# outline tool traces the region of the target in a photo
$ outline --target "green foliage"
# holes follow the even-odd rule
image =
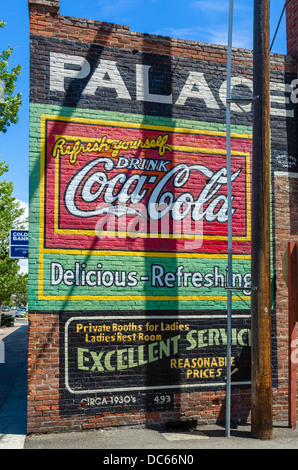
[[[12,195],[14,184],[5,180],[0,182],[0,303],[10,300],[10,297],[14,292],[16,285],[16,279],[19,280],[17,276],[19,269],[18,260],[12,259],[9,258],[9,231],[13,228],[23,228],[20,219],[24,211],[16,200]],[[0,177],[9,170],[5,162],[0,162]]]
[[[13,183],[9,182],[4,179],[0,184],[0,310],[2,302],[9,302],[11,296],[16,288],[23,290],[22,294],[26,294],[26,288],[20,286],[24,280],[18,273],[19,269],[18,260],[9,258],[9,231],[13,228],[21,228],[20,217],[24,212],[17,201],[12,195],[13,189]],[[10,46],[0,54],[0,132],[5,133],[10,124],[18,122],[18,113],[21,102],[21,93],[14,94],[15,86],[16,81],[21,72],[21,65],[14,67],[10,72],[8,69],[8,61],[14,49]],[[8,166],[4,162],[0,162],[0,178],[8,170]],[[5,22],[0,20],[0,29],[5,26]],[[1,312],[0,314],[0,324],[1,322]]]
[[[22,102],[22,97],[20,93],[14,95],[15,85],[18,75],[20,75],[22,67],[19,65],[15,67],[9,72],[7,68],[8,66],[8,61],[13,51],[13,49],[10,45],[7,50],[3,50],[0,56],[0,83],[3,88],[4,99],[2,102],[0,99],[0,132],[6,132],[11,123],[18,123],[18,114],[19,108]],[[0,20],[0,29],[4,27],[6,22]]]
[[[9,327],[14,326],[14,317],[11,315],[6,314],[2,314],[1,320],[1,324],[0,326],[7,327]]]
[[[17,296],[17,304],[19,304],[26,305],[28,301],[28,275],[27,273],[25,274],[17,274],[14,281],[14,292]]]

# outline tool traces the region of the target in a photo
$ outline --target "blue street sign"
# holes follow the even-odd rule
[[[28,230],[20,229],[18,230],[10,230],[10,258],[28,258]]]
[[[11,246],[10,249],[10,258],[28,258],[28,247],[22,246]]]

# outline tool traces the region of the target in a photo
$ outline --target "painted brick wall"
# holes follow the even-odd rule
[[[226,52],[225,47],[132,32],[127,26],[60,16],[58,0],[29,0],[31,56],[30,91],[30,202],[28,432],[87,429],[110,426],[163,424],[173,421],[195,420],[198,425],[224,419],[225,405],[224,379],[227,251],[226,190],[223,182],[225,153],[225,86]],[[274,53],[271,59],[272,182],[273,292],[273,345],[274,413],[277,420],[286,419],[286,353],[287,292],[281,273],[281,261],[288,238],[295,238],[296,177],[298,170],[295,108],[290,98],[295,71],[294,63]],[[250,249],[251,110],[248,105],[245,113],[234,107],[232,115],[233,184],[235,212],[233,220],[234,234],[234,284],[243,287],[242,295],[246,303],[233,295],[233,365],[232,422],[248,422],[250,412],[249,368],[250,324],[249,297]],[[109,205],[117,189],[131,211],[139,208],[138,204],[159,198],[174,197],[176,202],[193,203],[192,225],[199,213],[198,201],[204,201],[203,235],[194,240],[174,236],[175,212],[171,212],[169,232],[162,232],[162,237],[148,237],[148,226],[144,225],[137,238],[128,237],[128,226],[120,227],[121,216],[117,217],[116,236],[101,232],[99,237],[93,233],[100,209]],[[235,48],[233,55],[233,93],[248,97],[252,91],[252,52]],[[210,181],[215,192],[207,199],[202,199]],[[96,173],[92,162],[102,157]]]

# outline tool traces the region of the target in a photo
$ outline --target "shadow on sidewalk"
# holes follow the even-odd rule
[[[5,362],[0,364],[0,434],[19,434],[26,435],[27,425],[27,359],[28,337],[28,325],[23,325],[5,337],[3,341],[5,348]]]

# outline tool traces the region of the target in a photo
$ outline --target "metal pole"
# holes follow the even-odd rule
[[[228,208],[228,260],[227,303],[227,356],[226,389],[226,437],[230,437],[230,425],[231,403],[231,326],[232,304],[232,222],[232,199],[231,176],[231,131],[230,127],[231,93],[231,77],[232,55],[232,41],[233,19],[233,0],[230,0],[229,9],[228,47],[227,62],[227,93],[226,116],[226,135],[227,157],[227,186]]]
[[[272,412],[272,370],[271,347],[271,284],[270,261],[270,91],[269,87],[270,79],[270,0],[254,0],[254,34],[253,67],[254,96],[259,98],[254,100],[253,115],[253,149],[252,172],[252,191],[251,258],[252,286],[258,288],[251,293],[252,336],[251,359],[251,428],[253,437],[261,439],[272,439],[273,435]]]

